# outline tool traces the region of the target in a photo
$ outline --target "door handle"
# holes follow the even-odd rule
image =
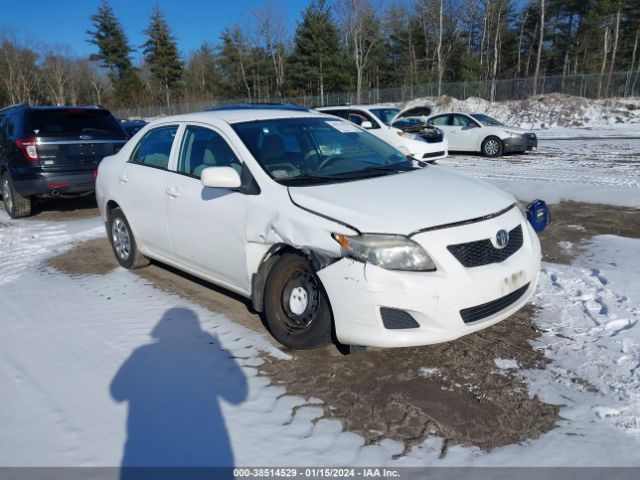
[[[174,187],[173,187],[166,189],[165,192],[168,196],[170,196],[174,198],[177,198],[181,196],[181,193]]]
[[[121,183],[128,183],[130,181],[129,177],[125,174],[124,174],[120,176],[119,179]]]

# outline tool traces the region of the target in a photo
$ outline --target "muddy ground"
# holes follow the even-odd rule
[[[300,395],[309,399],[309,403],[321,407],[324,413],[321,417],[339,419],[346,430],[363,435],[367,442],[373,443],[388,438],[404,442],[405,452],[431,434],[444,438],[442,455],[451,444],[473,445],[488,449],[537,437],[552,428],[559,417],[559,407],[529,396],[526,384],[517,370],[499,370],[495,364],[495,358],[512,359],[523,369],[545,368],[547,361],[532,341],[539,335],[532,318],[535,313],[533,307],[527,307],[506,321],[475,334],[441,345],[399,349],[372,349],[359,355],[343,356],[334,345],[318,351],[292,352],[293,361],[279,360],[266,355],[259,372],[275,385],[285,386],[288,395]],[[640,238],[639,210],[610,206],[564,202],[552,206],[553,224],[541,236],[545,261],[568,263],[581,251],[581,245],[594,235],[609,233],[623,236]],[[158,288],[175,293],[213,311],[219,312],[252,329],[264,331],[263,322],[245,299],[208,283],[154,262],[150,267],[136,271]],[[106,239],[97,239],[80,245],[50,262],[53,267],[73,275],[104,274],[118,267]],[[79,214],[75,211],[49,213],[52,219],[66,219]],[[584,383],[575,377],[574,382]]]

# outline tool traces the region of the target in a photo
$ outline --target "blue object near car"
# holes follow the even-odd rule
[[[527,205],[526,214],[528,220],[536,232],[543,232],[550,222],[550,211],[547,205],[543,200],[537,199]]]

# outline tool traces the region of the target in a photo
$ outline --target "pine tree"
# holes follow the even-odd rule
[[[109,69],[111,74],[121,78],[125,71],[131,67],[131,60],[129,54],[133,51],[129,46],[126,35],[119,21],[107,0],[103,0],[96,14],[90,17],[95,30],[88,30],[87,34],[91,37],[88,42],[97,46],[100,52],[89,55],[91,60],[101,61],[101,65]]]
[[[339,91],[345,89],[348,83],[348,74],[346,70],[344,57],[341,52],[338,30],[332,16],[330,8],[326,0],[315,0],[305,9],[302,22],[297,26],[294,41],[294,50],[290,60],[291,74],[291,84],[295,89],[318,94],[323,104],[324,94],[331,91]]]
[[[176,39],[171,33],[169,26],[160,9],[159,6],[155,6],[150,17],[151,22],[143,33],[149,37],[142,47],[146,64],[154,78],[160,85],[163,90],[167,107],[170,110],[170,102],[171,92],[176,90],[182,80],[183,70],[183,63],[179,57]]]

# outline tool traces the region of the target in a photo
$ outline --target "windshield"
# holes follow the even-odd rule
[[[471,114],[471,118],[472,117],[481,123],[486,126],[499,126],[503,125],[502,123],[495,119],[489,116],[482,114]]]
[[[254,121],[232,125],[234,130],[264,170],[277,182],[287,185],[311,185],[352,180],[382,175],[387,175],[414,169],[413,163],[403,153],[348,121],[328,118],[317,118],[311,117]]]
[[[400,111],[400,109],[396,108],[378,108],[374,109],[370,109],[371,112],[385,124],[389,126],[391,125],[391,123]]]

